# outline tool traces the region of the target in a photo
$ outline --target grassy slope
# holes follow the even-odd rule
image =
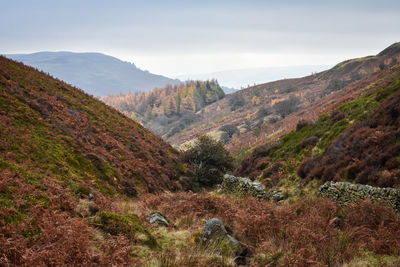
[[[41,175],[50,174],[55,176],[61,181],[95,183],[103,193],[112,194],[116,192],[124,192],[129,194],[129,190],[150,191],[159,191],[163,189],[179,189],[178,152],[149,131],[93,98],[78,90],[22,65],[1,57],[0,66],[1,70],[0,83],[1,88],[0,103],[2,120],[0,132],[2,139],[0,155],[4,160],[13,164],[17,164],[32,171],[36,169]]]
[[[198,241],[205,220],[214,217],[221,218],[232,232],[253,255],[247,260],[254,266],[339,266],[382,265],[399,263],[400,217],[390,209],[377,203],[373,205],[367,201],[348,207],[338,207],[328,200],[302,196],[307,191],[295,192],[299,178],[292,179],[301,160],[306,153],[324,154],[332,141],[343,131],[368,115],[365,109],[372,110],[380,105],[384,99],[395,93],[395,87],[386,87],[393,81],[400,78],[398,68],[366,88],[364,98],[341,107],[342,112],[348,115],[334,124],[331,116],[324,116],[316,123],[292,133],[272,148],[262,171],[283,160],[282,171],[275,171],[283,177],[281,186],[288,188],[288,195],[300,197],[300,202],[292,196],[292,203],[279,204],[251,199],[238,199],[206,192],[200,194],[184,193],[145,194],[137,200],[122,197],[120,193],[125,192],[122,181],[110,177],[122,170],[115,168],[119,149],[90,150],[94,155],[86,152],[92,147],[76,139],[88,132],[87,128],[67,116],[62,120],[57,119],[63,112],[46,118],[46,110],[54,114],[58,107],[63,105],[65,96],[59,101],[51,102],[52,110],[40,108],[48,106],[40,99],[38,107],[28,99],[36,99],[34,92],[44,92],[60,83],[21,65],[8,61],[7,68],[2,67],[0,73],[1,136],[0,150],[2,157],[0,164],[0,265],[73,265],[96,266],[100,265],[193,266],[233,266],[233,258],[219,255],[216,251],[203,251]],[[157,210],[166,215],[171,225],[168,229],[148,225],[145,221],[151,211]],[[25,88],[32,86],[34,78],[19,85],[29,74],[46,79],[33,92]],[[124,127],[115,122],[110,131],[123,145]],[[125,120],[116,112],[100,104],[92,111],[94,115],[103,107],[105,116]],[[317,134],[321,136],[316,146],[301,147],[302,141]],[[104,121],[91,128],[91,136],[98,134],[101,126],[107,127],[108,123]],[[93,145],[100,141],[111,144],[104,134],[102,139],[87,139]],[[165,154],[173,157],[175,152],[167,145]],[[144,179],[150,179],[145,175],[142,180],[144,189],[151,183]],[[72,89],[83,101],[87,96]],[[27,95],[20,95],[13,87],[18,88]],[[184,166],[177,164],[176,169],[185,170]],[[94,194],[94,200],[89,200],[88,193]],[[142,130],[144,135],[153,138],[147,131]],[[74,110],[87,107],[76,105]],[[22,72],[22,77],[11,76]],[[258,151],[265,156],[265,150]],[[119,161],[132,161],[128,158]],[[8,68],[19,67],[13,71]],[[108,163],[100,160],[102,156]],[[106,114],[112,112],[118,115]]]
[[[287,134],[276,142],[255,148],[252,154],[242,162],[242,165],[235,171],[239,175],[244,175],[254,177],[258,177],[268,185],[281,187],[291,197],[298,197],[306,193],[311,189],[315,190],[320,181],[316,180],[304,187],[305,181],[301,180],[298,174],[308,178],[306,182],[313,178],[310,171],[304,174],[304,163],[314,159],[313,167],[320,166],[320,169],[328,168],[328,162],[340,162],[348,154],[352,152],[344,149],[342,144],[338,146],[339,137],[349,135],[357,128],[369,121],[371,116],[385,116],[396,104],[386,105],[399,94],[400,86],[400,66],[397,65],[373,82],[362,89],[362,95],[359,99],[343,104],[329,114],[322,115],[317,121]],[[352,162],[359,160],[358,165],[365,159],[355,152],[354,158],[348,161],[345,166],[338,166],[333,170],[328,171],[334,175],[342,168],[344,169]],[[348,142],[364,142],[353,134]],[[384,131],[394,128],[388,124],[377,130]],[[351,181],[355,180],[344,176],[336,177],[335,180],[342,180],[347,178]],[[337,159],[337,149],[344,150],[343,154]],[[388,169],[383,163],[379,167],[381,171]],[[376,181],[368,180],[363,182],[377,185]],[[390,147],[381,146],[380,150],[384,149],[388,150]],[[318,176],[326,181],[330,178]],[[391,122],[395,122],[397,118],[393,118]],[[318,159],[329,158],[324,161]],[[362,148],[353,148],[354,151]],[[376,157],[379,152],[375,151]],[[394,142],[391,147],[396,146]],[[331,152],[336,150],[336,154]],[[396,158],[396,155],[390,156]],[[297,171],[300,166],[303,167]]]
[[[113,202],[147,192],[181,189],[188,185],[179,180],[185,173],[186,167],[178,161],[178,152],[160,138],[118,112],[79,90],[22,64],[0,57],[0,240],[0,265],[28,265],[32,264],[45,265],[96,265],[100,262],[105,265],[120,261],[134,263],[131,253],[133,244],[143,244],[152,247],[157,246],[152,236],[135,216],[117,215],[121,211]]]
[[[336,89],[341,89],[333,93],[341,97],[340,93],[345,85],[353,86],[353,82],[365,77],[373,73],[378,73],[381,67],[388,68],[400,61],[400,50],[398,44],[394,44],[375,56],[349,60],[338,64],[330,70],[297,79],[288,79],[262,84],[245,89],[229,95],[204,109],[204,114],[201,120],[188,131],[181,132],[167,139],[174,144],[180,144],[195,137],[199,134],[203,134],[216,131],[223,125],[228,124],[232,124],[242,128],[242,134],[237,138],[232,140],[228,147],[232,152],[241,147],[263,142],[273,134],[287,133],[293,129],[293,124],[296,125],[296,119],[289,116],[283,119],[279,119],[276,123],[261,123],[261,132],[256,130],[257,122],[267,117],[260,116],[258,111],[263,108],[270,108],[274,114],[273,104],[288,98],[291,96],[295,96],[301,100],[303,106],[296,116],[301,117],[315,117],[319,115],[319,109],[314,109],[315,104],[326,100],[327,105],[331,98],[331,95],[324,93],[332,81],[339,81],[344,84]],[[244,102],[244,106],[232,111],[231,106],[232,99],[239,97],[243,98]],[[252,125],[250,131],[246,130],[245,125],[246,121]],[[259,101],[253,101],[255,96]]]

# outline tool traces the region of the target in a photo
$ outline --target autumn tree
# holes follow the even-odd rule
[[[192,182],[194,188],[206,187],[215,185],[221,183],[223,175],[228,171],[233,169],[233,158],[220,141],[216,141],[207,135],[199,136],[192,147],[191,147],[182,154],[182,159],[193,167],[195,173]]]

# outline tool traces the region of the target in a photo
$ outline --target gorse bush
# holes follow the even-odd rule
[[[216,141],[207,135],[203,135],[196,140],[194,145],[182,154],[182,160],[192,165],[195,173],[192,181],[195,189],[204,186],[212,186],[221,183],[222,177],[225,173],[233,168],[233,158],[220,141]]]

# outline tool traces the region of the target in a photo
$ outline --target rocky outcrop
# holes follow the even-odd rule
[[[162,214],[158,212],[153,212],[148,219],[150,223],[155,224],[159,224],[157,225],[168,227],[169,225],[168,221]]]
[[[272,190],[267,192],[264,187],[259,181],[255,180],[253,181],[248,178],[242,177],[238,177],[231,175],[225,174],[223,178],[223,182],[221,184],[219,192],[227,194],[233,194],[238,196],[253,197],[260,199],[268,199],[278,201],[282,200],[284,198],[282,192],[278,190]]]
[[[212,218],[206,222],[202,235],[202,244],[206,249],[210,249],[219,253],[220,254],[232,256],[239,255],[242,249],[239,242],[233,237],[229,235],[222,222],[222,221],[216,218]]]
[[[368,185],[354,184],[346,182],[332,182],[330,181],[323,184],[319,189],[319,195],[325,197],[332,199],[335,202],[339,204],[354,202],[361,199],[382,200],[390,206],[394,208],[395,210],[400,211],[400,189],[391,188],[387,188],[373,187]]]

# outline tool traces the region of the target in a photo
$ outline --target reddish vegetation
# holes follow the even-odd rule
[[[0,266],[131,266],[137,264],[136,260],[132,255],[133,243],[124,236],[107,236],[103,234],[96,234],[95,226],[89,217],[93,218],[98,211],[119,212],[112,202],[119,199],[122,195],[134,196],[138,193],[168,190],[178,190],[188,186],[178,179],[187,172],[185,165],[179,163],[178,152],[160,138],[120,113],[81,91],[34,69],[0,56]]]
[[[201,122],[190,131],[177,134],[168,139],[172,143],[179,144],[211,131],[217,130],[223,125],[244,125],[249,116],[252,122],[258,120],[258,110],[262,107],[272,107],[275,101],[280,101],[294,95],[300,99],[303,105],[302,109],[274,123],[269,123],[268,128],[263,127],[260,134],[256,135],[251,131],[241,134],[238,138],[234,138],[227,148],[233,151],[245,146],[263,144],[268,140],[268,136],[274,133],[276,138],[282,136],[296,128],[298,121],[302,119],[312,120],[342,104],[356,98],[363,87],[381,75],[381,73],[400,62],[400,44],[394,44],[377,55],[358,59],[349,60],[338,64],[330,70],[297,79],[288,79],[257,85],[226,96],[226,97],[206,107]],[[333,92],[321,98],[321,93],[326,89],[330,82],[335,80],[345,81],[348,85],[338,91]],[[245,106],[232,112],[230,101],[237,96],[241,96],[245,101]],[[252,101],[255,96],[259,101]],[[359,81],[360,78],[366,78]]]
[[[78,217],[75,211],[77,204],[77,199],[73,197],[69,189],[59,185],[48,179],[43,180],[44,191],[31,184],[26,183],[26,179],[16,172],[2,171],[0,175],[0,196],[9,195],[15,205],[0,209],[0,266],[91,266],[119,264],[126,264],[133,261],[130,253],[132,246],[125,237],[121,236],[98,242],[98,249],[94,250],[93,230],[86,221]],[[94,191],[95,197],[94,205],[101,209],[111,209],[111,201]],[[10,187],[14,189],[10,193]]]
[[[165,189],[175,190],[183,187],[178,180],[180,174],[177,168],[178,160],[178,152],[160,138],[133,121],[125,117],[117,111],[105,105],[81,91],[62,82],[51,78],[31,68],[0,56],[0,82],[2,103],[7,103],[7,109],[0,110],[0,120],[2,127],[2,136],[15,136],[20,137],[19,144],[22,147],[20,151],[29,151],[31,144],[30,138],[34,129],[40,125],[47,129],[46,134],[57,142],[72,147],[89,160],[102,173],[109,171],[107,179],[115,188],[122,187],[127,195],[135,195],[135,190],[158,191]],[[7,137],[0,142],[0,155],[8,161],[15,162],[17,154],[9,153],[12,149]],[[23,128],[17,123],[21,118],[26,121],[22,124]],[[142,184],[143,188],[138,188],[138,183]],[[28,107],[27,112],[24,105]]]
[[[200,194],[186,193],[177,193],[175,194],[149,195],[139,203],[143,210],[151,209],[160,211],[167,216],[169,220],[194,231],[203,229],[204,220],[216,217],[221,219],[228,228],[232,230],[235,237],[257,257],[258,253],[282,254],[280,261],[269,263],[281,266],[336,266],[349,261],[355,257],[361,248],[380,254],[392,254],[394,249],[400,247],[400,215],[382,204],[365,201],[347,207],[339,208],[332,202],[326,199],[306,199],[299,203],[281,205],[269,202],[259,201],[252,198],[244,200],[234,199],[230,200],[205,193]],[[254,261],[252,266],[266,266],[267,263]]]
[[[324,181],[331,180],[337,181],[346,178],[362,184],[371,184],[383,187],[400,187],[400,103],[400,93],[398,93],[383,102],[381,106],[375,111],[364,121],[359,123],[345,132],[333,142],[324,155],[319,157],[307,160],[300,166],[299,173],[301,177],[310,179],[315,178],[323,178]],[[400,87],[400,83],[394,86]]]
[[[397,112],[398,100],[396,96],[391,100],[387,100],[379,109],[374,111],[369,118],[346,131],[326,152],[323,156],[312,159],[306,157],[305,162],[298,171],[299,177],[318,178],[324,177],[324,180],[339,180],[346,179],[354,180],[356,174],[364,170],[364,174],[370,175],[370,179],[355,180],[362,183],[370,183],[383,186],[395,185],[399,183],[396,158],[400,154],[397,150],[398,122]],[[305,121],[311,122],[314,117],[306,117],[308,109],[289,115],[283,120],[287,126],[273,138],[255,148],[250,156],[243,160],[240,166],[235,171],[237,175],[247,176],[254,178],[262,174],[263,178],[270,177],[271,186],[275,186],[283,174],[280,168],[282,164],[278,162],[272,164],[270,150],[280,144],[275,141],[291,131],[295,131]],[[317,103],[311,105],[309,110],[314,110],[316,115],[323,115],[346,103],[356,100],[362,95],[366,96],[394,84],[400,77],[400,65],[390,69],[378,72],[345,88],[326,97]],[[308,147],[311,149],[319,140],[318,136],[311,136],[301,142],[301,149]],[[339,111],[334,111],[330,116],[332,123],[345,119],[345,114]],[[382,155],[385,153],[392,153],[390,157]],[[300,152],[292,150],[293,156]],[[286,161],[288,158],[280,158],[279,161]],[[376,181],[378,176],[382,176],[380,181]],[[311,150],[306,155],[311,156]],[[335,152],[340,148],[341,153]],[[382,100],[386,97],[381,95]]]

